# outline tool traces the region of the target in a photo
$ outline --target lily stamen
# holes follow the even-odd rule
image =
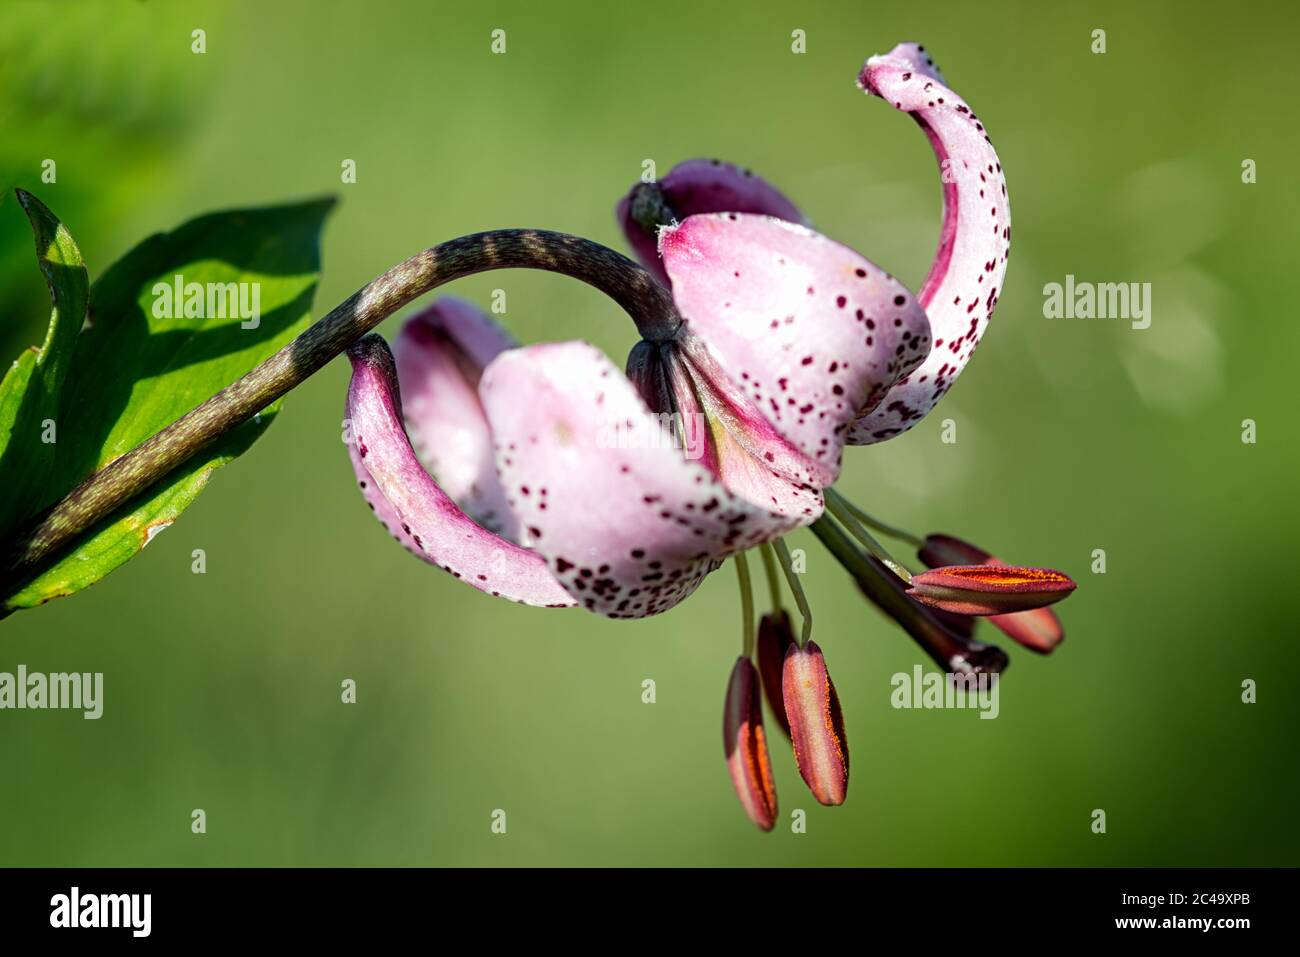
[[[803,779],[817,800],[824,805],[842,804],[847,792],[849,760],[841,706],[821,649],[811,638],[812,618],[807,599],[794,569],[789,550],[781,537],[768,542],[778,561],[801,613],[802,621],[801,638],[787,647],[781,663],[779,721],[791,740],[796,764]],[[782,613],[770,623],[776,630],[769,628],[768,657],[780,639],[779,624],[789,620]],[[765,685],[771,695],[775,689]]]
[[[777,561],[773,548],[770,544],[764,543],[759,549],[768,585],[773,612],[777,614],[783,613],[783,607]]]
[[[824,493],[827,509],[869,552],[905,582],[911,583],[912,575],[908,570],[893,558],[863,526],[848,506],[847,502],[832,488],[826,488]]]
[[[925,546],[926,540],[922,537],[893,525],[888,524],[868,513],[859,506],[849,500],[839,493],[835,493],[839,503],[861,523],[888,537],[904,542],[919,549]]]
[[[740,591],[742,616],[742,653],[734,662],[725,697],[723,723],[724,749],[733,786],[745,812],[761,830],[768,831],[774,826],[777,809],[777,799],[762,716],[761,701],[764,686],[755,662],[755,629],[752,585],[746,552],[740,551],[733,556]],[[777,717],[788,736],[788,727],[783,714]]]
[[[812,626],[812,616],[806,596],[798,579],[798,573],[794,570],[790,553],[783,539],[777,538],[770,543],[777,557],[787,583],[793,595],[801,616],[802,623],[799,641],[800,646],[806,645],[811,636]]]
[[[753,658],[755,637],[754,618],[754,606],[751,581],[746,552],[739,552],[732,559],[736,568],[741,599],[742,621],[742,652],[744,657]]]

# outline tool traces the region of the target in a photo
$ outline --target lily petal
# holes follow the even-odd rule
[[[930,332],[924,310],[899,282],[857,253],[807,228],[763,216],[727,213],[693,216],[660,232],[660,249],[685,326],[680,341],[698,366],[705,351],[789,443],[803,454],[805,469],[794,477],[821,489],[838,477],[845,433],[862,411],[874,407],[901,376],[921,362],[930,350]]]
[[[804,223],[803,215],[780,191],[749,170],[714,159],[692,159],[677,164],[657,182],[665,200],[679,220],[700,213],[739,212],[767,215],[792,222]],[[666,285],[669,280],[660,261],[655,236],[648,234],[632,217],[632,201],[641,184],[637,184],[617,203],[616,216],[637,259]]]
[[[1061,600],[1075,590],[1076,585],[1069,577],[1058,571],[1050,569],[981,564],[973,565],[944,566],[913,576],[906,594],[925,604],[958,614],[988,616],[1039,608]]]
[[[763,831],[770,831],[774,827],[777,811],[777,799],[762,719],[758,677],[754,665],[748,657],[741,656],[737,659],[728,683],[723,723],[723,742],[729,770],[735,790],[748,817]]]
[[[778,514],[793,517],[803,525],[815,521],[824,511],[824,502],[806,457],[789,443],[717,367],[707,349],[691,347],[699,341],[688,335],[685,346],[682,337],[665,349],[665,361],[676,408],[688,425],[684,446],[688,456],[697,458],[735,495]]]
[[[818,801],[825,805],[841,805],[847,796],[849,757],[839,700],[827,670],[822,652],[815,642],[810,640],[803,646],[791,645],[786,654],[783,672],[783,699],[790,726],[796,762],[802,777]]]
[[[629,355],[626,372],[649,407],[657,413],[669,413],[686,458],[702,463],[732,493],[780,514],[799,517],[805,525],[816,520],[825,509],[821,492],[806,480],[789,477],[808,473],[808,459],[785,439],[730,380],[704,348],[691,353],[682,339],[694,339],[680,334],[667,342],[638,341]]]
[[[1010,214],[1004,174],[997,155],[979,118],[947,85],[922,46],[904,42],[885,55],[870,57],[859,76],[859,86],[916,118],[931,143],[939,163],[943,188],[944,214],[937,253],[918,298],[928,315],[935,345],[924,363],[892,388],[877,410],[854,425],[850,441],[857,445],[883,441],[912,427],[939,401],[968,362],[994,310],[1003,285],[1010,244]]]
[[[486,370],[479,389],[496,444],[497,465],[512,509],[564,588],[586,608],[614,618],[636,618],[664,612],[692,593],[703,578],[727,556],[787,533],[802,521],[774,513],[731,494],[703,465],[685,458],[658,416],[650,412],[630,381],[598,350],[582,341],[531,346],[501,354]]]
[[[405,322],[393,346],[407,432],[417,453],[447,495],[479,524],[518,544],[521,540],[516,520],[509,509],[495,470],[491,437],[476,389],[484,367],[501,352],[516,346],[514,339],[482,310],[466,301],[446,296]]]
[[[368,334],[347,351],[353,368],[346,408],[354,439],[348,448],[364,494],[395,535],[422,558],[483,591],[527,604],[564,608],[576,604],[549,573],[542,557],[483,528],[464,513],[421,466],[403,428],[394,359],[382,337]]]
[[[988,616],[987,620],[1022,646],[1043,654],[1051,652],[1064,638],[1063,624],[1052,609],[1044,607],[1016,613]],[[947,565],[973,564],[1006,565],[1001,560],[970,543],[952,536],[940,534],[932,534],[927,536],[918,556],[927,567],[935,568]]]

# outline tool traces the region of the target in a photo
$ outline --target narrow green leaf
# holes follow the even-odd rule
[[[78,337],[59,404],[56,464],[45,507],[55,502],[87,476],[140,443],[254,367],[293,338],[308,324],[320,267],[319,236],[332,199],[301,204],[209,214],[144,241],[99,278],[90,290],[88,324]],[[243,453],[267,427],[279,409],[277,402],[209,448],[95,528],[54,566],[4,599],[0,614],[73,593],[94,583],[136,554],[191,503],[216,469]]]
[[[3,478],[3,493],[0,497],[0,540],[16,525],[41,506],[54,479],[61,395],[76,341],[86,315],[89,283],[79,249],[62,223],[37,198],[22,190],[16,190],[17,197],[27,215],[34,232],[38,264],[46,280],[53,307],[44,345],[23,351],[0,382],[0,474]]]

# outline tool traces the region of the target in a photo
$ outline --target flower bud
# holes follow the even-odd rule
[[[825,805],[840,805],[845,800],[848,781],[849,757],[839,700],[826,668],[823,655],[816,643],[810,640],[803,647],[793,643],[786,653],[783,670],[783,699],[789,723],[796,762],[802,777],[818,801]]]
[[[724,748],[733,785],[747,815],[761,830],[770,831],[776,822],[777,800],[762,720],[757,671],[748,657],[740,656],[733,667],[727,690],[723,723]]]

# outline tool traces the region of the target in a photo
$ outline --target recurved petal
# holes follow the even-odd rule
[[[839,700],[827,670],[821,649],[811,639],[803,646],[792,644],[786,654],[783,672],[783,699],[789,723],[796,762],[801,775],[816,799],[824,805],[840,805],[846,799],[849,765],[849,755]]]
[[[687,328],[682,341],[694,350],[706,349],[734,385],[807,460],[811,484],[819,488],[832,483],[838,475],[845,432],[862,411],[877,404],[891,386],[929,352],[930,334],[924,311],[902,284],[853,251],[805,227],[762,216],[728,213],[693,216],[660,232],[660,250],[673,285],[673,296]]]
[[[883,441],[913,426],[938,402],[968,362],[993,312],[1002,289],[1010,245],[1010,212],[1005,180],[1000,162],[982,123],[966,103],[947,86],[923,47],[905,42],[884,55],[871,57],[861,72],[858,85],[916,119],[932,145],[940,167],[944,209],[938,250],[918,298],[928,314],[934,346],[923,364],[894,386],[876,410],[854,425],[850,440],[857,445]]]
[[[781,610],[763,616],[760,621],[756,642],[758,668],[765,696],[775,718],[787,738],[791,737],[790,724],[786,714],[783,693],[783,676],[786,653],[795,642],[788,612]]]
[[[1031,650],[1045,654],[1053,650],[1064,638],[1063,624],[1051,608],[1039,608],[1016,613],[989,616],[987,620],[1018,643]],[[977,564],[1006,565],[1001,560],[970,543],[955,537],[936,533],[927,536],[917,556],[931,569],[947,565],[973,565]]]
[[[517,524],[505,501],[495,469],[491,438],[476,389],[484,367],[499,353],[516,345],[510,335],[474,304],[447,296],[407,321],[394,342],[393,348],[408,435],[419,457],[436,478],[443,491],[481,525],[516,543],[521,541]]]
[[[676,165],[657,183],[665,200],[679,220],[695,214],[718,212],[739,212],[766,215],[797,223],[804,222],[802,214],[780,191],[749,170],[714,159],[692,159]],[[622,227],[629,244],[642,264],[667,284],[668,279],[659,258],[655,237],[635,222],[632,213],[633,200],[641,184],[636,184],[617,205],[616,216]]]
[[[351,424],[352,440],[349,450],[363,493],[392,532],[420,557],[483,591],[527,604],[562,607],[576,604],[548,572],[542,556],[509,542],[482,527],[465,514],[421,466],[403,428],[394,360],[384,340],[376,335],[367,335],[348,350],[353,369],[345,412]]]
[[[761,830],[769,831],[774,827],[777,811],[777,799],[762,719],[756,670],[750,659],[743,656],[737,659],[729,680],[724,711],[723,728],[724,749],[734,788],[747,815]]]
[[[628,379],[598,349],[580,341],[531,346],[503,353],[486,370],[479,389],[496,444],[497,464],[511,507],[562,585],[586,608],[617,619],[641,617],[666,611],[691,593],[725,557],[789,532],[800,521],[773,513],[732,495],[703,465],[685,458],[661,417],[650,412]]]
[[[1066,598],[1077,586],[1067,575],[1051,569],[982,564],[939,567],[913,576],[907,593],[918,601],[956,614],[990,616],[1039,608]]]

